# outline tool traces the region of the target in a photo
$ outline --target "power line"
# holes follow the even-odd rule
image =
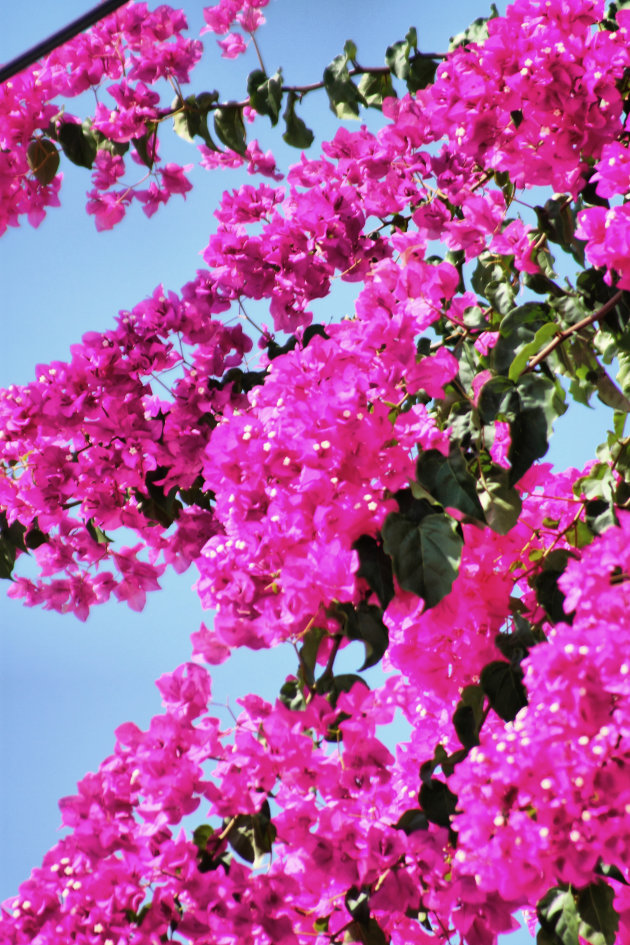
[[[90,27],[128,2],[130,0],[107,0],[76,19],[41,42],[4,65],[0,67],[0,84],[5,82],[43,57]]]

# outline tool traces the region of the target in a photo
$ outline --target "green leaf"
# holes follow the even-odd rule
[[[394,572],[402,589],[410,591],[423,599],[427,609],[437,605],[450,591],[458,572],[463,542],[453,519],[442,513],[429,513],[419,523],[402,513],[390,513],[383,526],[382,532],[385,551],[393,558]]]
[[[475,685],[469,685],[463,689],[460,701],[455,710],[452,721],[459,740],[463,746],[467,749],[479,744],[479,733],[483,718],[485,697],[482,687]]]
[[[335,604],[334,611],[342,625],[343,633],[351,640],[361,640],[365,646],[366,658],[364,664],[360,667],[360,671],[377,664],[385,653],[389,643],[388,630],[382,619],[382,612],[380,608],[362,601],[357,607],[349,603]]]
[[[266,799],[259,813],[251,815],[238,815],[227,836],[228,842],[238,855],[257,868],[263,864],[265,855],[271,852],[273,842],[276,836],[276,829],[271,820],[269,804]]]
[[[512,721],[520,710],[527,705],[527,694],[522,682],[522,671],[501,660],[492,662],[483,668],[480,679],[481,687],[488,698],[492,708],[504,721]]]
[[[374,107],[380,109],[385,98],[392,97],[396,97],[396,93],[393,87],[390,74],[365,72],[362,76],[358,84],[358,90],[368,106]]]
[[[552,937],[546,941],[552,941],[556,945],[578,945],[578,933],[579,921],[574,896],[570,886],[562,885],[553,888],[546,893],[537,904],[537,916],[544,932]]]
[[[364,578],[378,598],[384,611],[394,596],[393,572],[391,559],[385,552],[382,542],[369,535],[363,535],[351,546],[358,552],[360,565],[356,575]]]
[[[443,827],[449,827],[451,818],[455,811],[457,803],[457,797],[444,782],[432,778],[421,785],[419,796],[419,802],[429,821]]]
[[[417,462],[416,471],[417,480],[432,497],[444,507],[451,507],[459,510],[467,516],[482,521],[486,519],[476,490],[475,481],[468,471],[462,452],[456,443],[451,442],[448,458],[435,448],[421,453]]]
[[[157,125],[153,124],[149,124],[144,135],[136,138],[132,139],[132,143],[143,164],[151,170],[153,167],[154,161],[149,150],[149,142],[153,143],[155,137]]]
[[[370,918],[370,909],[369,905],[370,893],[369,887],[360,889],[354,884],[347,892],[344,899],[346,907],[352,918],[367,928]]]
[[[419,830],[428,830],[428,819],[424,811],[418,808],[406,810],[400,817],[395,825],[395,829],[401,829],[407,836]]]
[[[272,76],[268,78],[262,69],[256,69],[249,74],[247,82],[247,90],[251,105],[259,114],[268,116],[273,127],[277,124],[280,114],[280,109],[282,101],[282,73],[280,69]]]
[[[303,711],[306,707],[306,702],[301,684],[298,679],[293,678],[286,680],[282,686],[278,697],[280,702],[292,711]]]
[[[85,524],[86,529],[93,540],[98,544],[108,544],[113,542],[113,539],[108,536],[94,521],[93,519],[89,519]]]
[[[242,155],[246,152],[246,137],[241,106],[227,106],[214,110],[214,126],[216,134],[222,143],[227,147]]]
[[[408,75],[406,81],[407,87],[412,94],[421,89],[425,88],[434,82],[438,64],[438,61],[423,55],[418,54],[410,59]]]
[[[336,57],[325,69],[323,75],[324,85],[329,98],[331,107],[339,119],[357,118],[359,114],[359,106],[367,104],[350,77],[347,65],[348,57],[345,53]]]
[[[39,183],[43,185],[49,185],[56,175],[60,162],[59,153],[54,143],[48,138],[41,137],[33,140],[29,143],[27,150],[27,160],[30,169]]]
[[[558,584],[558,579],[564,572],[570,557],[575,557],[565,549],[556,549],[543,560],[543,568],[532,580],[532,584],[535,590],[537,602],[544,608],[549,618],[553,623],[562,622],[571,623],[573,619],[573,614],[567,614],[564,609],[565,596]]]
[[[295,104],[297,100],[297,94],[291,91],[288,95],[287,104],[282,117],[285,121],[286,129],[282,137],[287,144],[296,148],[305,149],[309,148],[313,142],[314,138],[314,134],[306,125],[303,120],[296,115],[295,110]]]
[[[353,921],[344,932],[343,943],[361,943],[361,945],[388,945],[388,940],[383,931],[380,927],[375,919],[370,918],[366,928],[359,921]]]
[[[57,138],[65,154],[74,164],[91,169],[97,152],[97,143],[87,123],[82,125],[66,122],[57,127]]]
[[[173,115],[173,128],[177,135],[187,142],[193,142],[195,136],[199,134],[201,123],[201,114],[197,103],[197,99],[195,95],[190,95],[183,102],[178,97],[171,107],[180,109]]]
[[[578,935],[593,945],[614,945],[619,924],[619,917],[613,905],[614,891],[608,884],[602,881],[598,881],[589,885],[578,894],[577,903],[577,911],[579,918]]]
[[[317,657],[322,639],[327,636],[327,632],[321,627],[314,626],[305,634],[300,652],[300,660],[301,668],[306,670],[307,677],[305,681],[309,686],[313,684]]]
[[[16,547],[5,534],[0,534],[0,579],[11,579],[11,577],[16,557]]]
[[[525,344],[521,347],[509,368],[508,376],[510,380],[517,380],[526,366],[530,358],[538,354],[544,347],[558,332],[558,326],[553,322],[548,322],[537,330],[531,342]]]
[[[491,15],[487,17],[479,17],[465,30],[450,38],[448,50],[449,52],[461,46],[468,45],[472,43],[482,43],[487,39],[488,35],[487,23],[491,19],[499,15],[496,5],[492,2],[491,7]]]
[[[496,532],[501,535],[507,534],[514,526],[518,520],[522,507],[522,501],[519,493],[514,487],[509,485],[507,471],[502,469],[497,478],[485,477],[484,489],[481,493],[480,497],[487,524]]]

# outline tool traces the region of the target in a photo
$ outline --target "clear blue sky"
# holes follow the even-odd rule
[[[143,614],[135,614],[116,602],[96,609],[86,624],[37,609],[28,609],[0,594],[0,755],[4,761],[0,785],[0,900],[12,894],[57,838],[59,796],[73,793],[77,781],[112,751],[114,727],[130,719],[144,726],[161,705],[153,680],[189,657],[188,634],[197,629],[203,614],[192,590],[193,570],[181,576],[169,576],[161,593],[153,594]],[[8,232],[0,241],[0,268],[3,274],[4,330],[0,358],[0,385],[31,380],[35,364],[66,358],[69,347],[87,330],[108,328],[117,310],[131,307],[161,283],[176,290],[194,274],[214,223],[212,211],[222,190],[240,185],[244,174],[194,171],[195,189],[185,202],[176,197],[150,221],[136,208],[115,231],[98,234],[83,208],[89,173],[66,165],[61,209],[53,210],[38,231],[26,226]],[[273,0],[259,41],[269,72],[281,65],[288,82],[314,81],[348,38],[355,39],[362,64],[382,64],[385,47],[416,25],[423,50],[445,50],[450,36],[487,11],[487,5],[476,0],[451,0],[445,5],[413,0]],[[95,0],[60,0],[52,5],[38,0],[22,0],[3,9],[0,61],[6,61],[91,7]],[[238,654],[214,673],[216,699],[221,703],[253,690],[273,699],[285,675],[294,669],[292,653]],[[565,420],[553,443],[553,460],[562,466],[584,463],[601,437],[602,416],[582,410],[576,418]],[[251,53],[234,63],[221,61],[211,36],[206,37],[210,55],[195,76],[193,90],[219,88],[223,94],[241,95],[248,70],[257,67]],[[323,96],[312,96],[304,117],[323,137],[333,135],[337,125]],[[260,145],[272,147],[282,167],[299,157],[261,124]],[[188,0],[184,5],[192,26],[200,25],[203,0]],[[183,143],[177,153],[182,163],[196,159]],[[349,295],[338,304],[352,306]]]

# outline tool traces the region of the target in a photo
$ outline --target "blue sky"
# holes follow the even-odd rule
[[[188,637],[204,616],[191,586],[195,576],[192,571],[163,580],[164,592],[151,595],[144,613],[136,614],[115,602],[95,610],[86,624],[37,609],[28,609],[0,594],[0,750],[4,765],[0,787],[0,900],[12,894],[57,838],[59,796],[73,793],[77,781],[112,751],[114,727],[130,719],[144,726],[161,705],[153,680],[189,657]],[[98,234],[83,208],[89,173],[66,165],[61,209],[51,211],[42,227],[10,230],[0,241],[4,310],[4,332],[0,355],[0,385],[30,381],[36,364],[67,357],[68,349],[87,330],[106,329],[119,309],[132,307],[161,283],[178,290],[202,263],[199,256],[215,223],[211,214],[223,189],[238,186],[245,176],[235,172],[192,172],[195,188],[186,201],[176,197],[150,221],[136,207],[115,231]],[[273,0],[259,42],[269,72],[282,65],[287,82],[315,81],[348,38],[355,39],[362,64],[382,64],[385,47],[416,25],[423,50],[444,51],[451,35],[488,10],[476,0],[450,0],[448,5],[406,0],[384,3],[380,0]],[[93,6],[92,0],[64,0],[45,4],[40,0],[24,0],[3,10],[0,61],[6,61]],[[270,653],[238,654],[214,673],[216,702],[234,701],[240,695],[253,690],[273,699],[287,673],[295,668],[290,650]],[[562,420],[550,454],[558,466],[579,465],[591,456],[607,417],[601,412],[581,410]],[[234,63],[222,61],[207,35],[209,55],[195,76],[193,87],[197,92],[216,87],[225,95],[242,95],[246,73],[257,66],[252,53]],[[321,138],[333,135],[337,125],[322,95],[310,97],[303,115]],[[261,124],[260,145],[273,148],[283,168],[300,156]],[[200,25],[203,0],[188,0],[184,5],[192,27]],[[182,144],[177,153],[182,163],[195,160],[195,153]],[[352,308],[351,286],[335,304]]]

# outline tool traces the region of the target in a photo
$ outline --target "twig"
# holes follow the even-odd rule
[[[623,293],[622,290],[618,290],[603,306],[571,327],[567,329],[560,331],[537,355],[531,359],[523,370],[523,374],[529,373],[539,364],[557,347],[573,334],[604,317],[610,310],[614,308],[621,298]]]

